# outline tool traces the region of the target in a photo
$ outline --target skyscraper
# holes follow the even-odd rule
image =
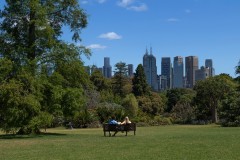
[[[183,58],[180,56],[177,56],[175,57],[174,58],[173,74],[173,88],[183,88],[184,84],[183,86]]]
[[[202,66],[201,68],[195,71],[195,81],[202,80],[203,80],[209,77],[210,75],[210,69],[207,67]]]
[[[144,56],[143,57],[143,66],[147,81],[147,84],[148,82],[149,86],[151,86],[153,90],[157,91],[158,90],[157,77],[157,72],[156,59],[152,54],[152,47],[150,50],[150,54],[149,54],[147,49],[146,48],[146,52]]]
[[[172,69],[171,58],[169,57],[162,57],[161,66],[161,75],[166,77],[167,79],[167,88],[170,89],[172,88]]]
[[[128,64],[128,75],[129,77],[133,77],[133,64]]]
[[[186,82],[186,87],[189,88],[193,88],[193,87],[195,84],[195,72],[198,68],[198,57],[194,56],[187,56],[189,57],[185,57],[185,66]]]
[[[213,64],[212,59],[206,59],[205,62],[205,67],[208,68],[209,68],[209,76],[211,77],[215,76],[215,69],[213,68]]]
[[[104,61],[103,72],[104,77],[109,78],[113,77],[112,76],[112,68],[110,64],[110,58],[108,57],[104,57]]]

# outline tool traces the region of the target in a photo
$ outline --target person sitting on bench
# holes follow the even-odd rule
[[[126,116],[123,122],[121,122],[121,125],[131,123],[131,122],[127,116]]]

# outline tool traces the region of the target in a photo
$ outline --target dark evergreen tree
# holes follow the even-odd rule
[[[115,72],[114,76],[112,80],[112,85],[114,94],[117,95],[122,96],[120,97],[125,97],[128,93],[127,89],[125,88],[128,83],[128,79],[127,75],[128,71],[126,63],[122,62],[120,62],[115,65],[116,69],[115,67]]]
[[[150,89],[147,83],[146,78],[142,64],[139,64],[136,70],[136,73],[134,73],[134,76],[132,80],[133,90],[134,95],[137,96],[149,95],[150,93]]]

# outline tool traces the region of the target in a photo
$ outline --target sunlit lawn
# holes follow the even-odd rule
[[[240,159],[240,128],[224,128],[217,126],[209,125],[211,126],[172,126],[150,127],[138,127],[135,137],[131,131],[126,138],[124,133],[119,133],[114,137],[104,137],[102,129],[77,129],[69,130],[62,128],[47,130],[48,134],[35,136],[7,136],[1,133],[0,138],[0,160],[24,160],[28,159],[35,160],[65,160],[69,159],[76,160],[93,160],[91,159],[101,160],[105,159],[114,160],[126,159],[133,160],[159,160],[163,159],[174,160],[235,160]]]

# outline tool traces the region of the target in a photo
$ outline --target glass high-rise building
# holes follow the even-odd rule
[[[184,77],[183,68],[184,70],[183,58],[181,56],[177,56],[175,57],[174,58],[173,73],[173,88],[183,88],[184,84],[183,86],[183,75]]]
[[[172,88],[172,69],[171,58],[169,57],[162,57],[161,66],[161,75],[166,77],[167,81],[167,88],[170,89]]]
[[[211,77],[215,76],[215,69],[213,68],[213,64],[212,59],[206,59],[205,62],[205,67],[208,68],[209,68],[209,76]]]
[[[186,87],[189,88],[193,88],[193,87],[195,84],[195,71],[198,70],[198,57],[196,56],[187,56],[189,57],[185,57],[185,67],[186,83]]]
[[[147,82],[152,89],[156,91],[158,90],[157,76],[157,72],[156,59],[154,55],[153,57],[152,50],[151,48],[150,53],[149,55],[147,48],[146,51],[146,52],[144,56],[143,57],[143,66],[145,74],[147,81]]]
[[[129,77],[133,77],[133,64],[128,64],[128,75]]]
[[[104,57],[104,61],[103,72],[104,77],[109,78],[113,77],[112,76],[112,66],[110,64],[110,58],[108,57]]]

